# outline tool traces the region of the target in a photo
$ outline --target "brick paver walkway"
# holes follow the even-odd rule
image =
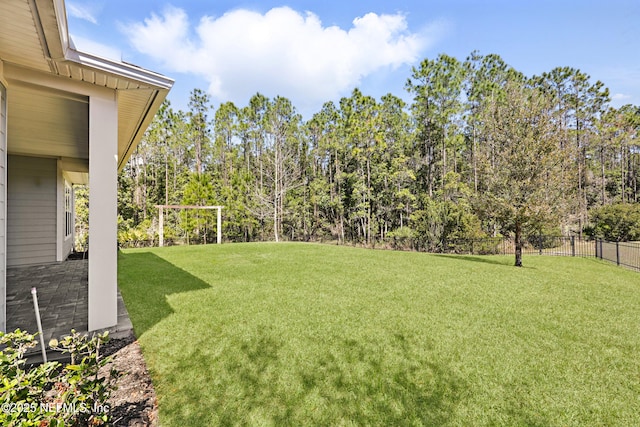
[[[70,333],[71,329],[81,332],[88,331],[88,260],[69,260],[59,263],[34,266],[7,268],[7,294],[6,301],[7,331],[12,331],[18,328],[33,333],[38,332],[31,288],[36,287],[44,338],[47,346],[51,338],[59,338]],[[123,301],[118,291],[118,325],[109,329],[112,337],[129,333],[133,329]],[[38,346],[35,351],[40,351]]]

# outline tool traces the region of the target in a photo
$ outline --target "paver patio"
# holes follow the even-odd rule
[[[45,344],[53,338],[59,338],[70,333],[71,329],[81,332],[87,332],[88,326],[88,259],[81,259],[43,265],[7,268],[7,283],[7,331],[12,331],[18,328],[33,333],[37,333],[37,325],[31,289],[36,287]],[[120,293],[118,291],[118,325],[108,329],[112,338],[123,336],[132,331],[132,325]],[[33,353],[41,353],[38,345]]]

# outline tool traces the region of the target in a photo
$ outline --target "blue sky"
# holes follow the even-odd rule
[[[306,118],[319,110],[325,101],[337,101],[357,87],[364,93],[378,98],[389,92],[410,100],[403,87],[412,70],[423,58],[434,58],[441,52],[463,60],[475,49],[484,54],[497,53],[510,65],[529,76],[543,73],[559,66],[572,66],[590,75],[593,82],[600,80],[610,89],[613,107],[629,104],[640,105],[640,1],[636,0],[409,0],[238,1],[224,0],[66,0],[70,34],[78,49],[132,63],[174,78],[176,82],[169,96],[174,108],[186,110],[190,91],[197,87],[209,92],[214,106],[229,100],[242,107],[256,91],[270,97],[278,95],[288,97]]]

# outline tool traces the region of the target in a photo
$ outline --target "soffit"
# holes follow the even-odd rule
[[[42,33],[39,29],[34,18],[32,10],[32,3],[28,0],[1,0],[0,5],[0,57],[3,61],[18,64],[41,71],[51,72],[50,64],[46,57],[41,38]]]
[[[88,98],[71,93],[36,86],[24,85],[12,85],[10,89],[10,107],[8,111],[8,132],[9,138],[7,150],[11,154],[76,158],[81,159],[88,159],[88,126],[89,121]]]

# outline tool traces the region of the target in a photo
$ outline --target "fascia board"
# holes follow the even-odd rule
[[[165,76],[134,66],[121,62],[111,60],[73,49],[68,47],[66,52],[66,60],[70,61],[85,67],[91,68],[95,70],[144,84],[156,89],[170,90],[173,85],[174,80]]]
[[[58,23],[58,27],[63,54],[65,57],[71,43],[68,30],[68,26],[66,8],[64,0],[54,0],[54,6],[56,18]]]

